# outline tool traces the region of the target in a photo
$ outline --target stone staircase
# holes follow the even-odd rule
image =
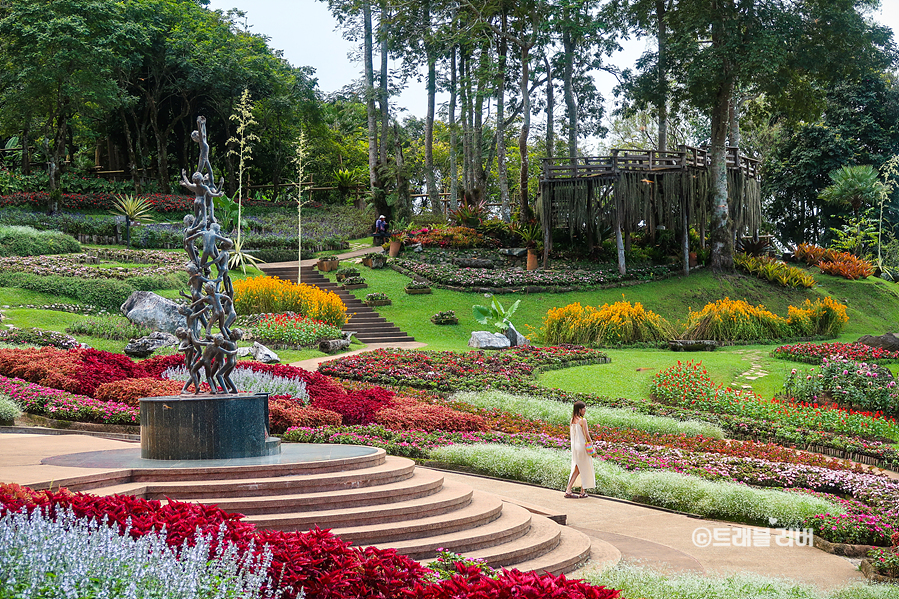
[[[323,290],[332,291],[340,297],[346,306],[349,317],[347,324],[343,327],[343,331],[353,331],[360,342],[367,344],[385,344],[401,342],[415,342],[414,338],[401,330],[396,326],[382,317],[372,308],[367,306],[349,291],[338,288],[338,284],[329,280],[312,266],[302,266],[301,278],[302,283],[316,286]],[[297,270],[295,262],[293,265],[260,265],[259,268],[267,275],[290,281],[297,282]]]
[[[495,495],[475,490],[460,482],[445,481],[441,472],[417,468],[410,459],[389,456],[381,449],[368,455],[332,460],[250,466],[132,469],[67,481],[68,488],[103,495],[122,494],[161,500],[172,499],[200,502],[247,515],[247,520],[262,529],[307,530],[315,526],[328,530],[354,545],[392,548],[417,560],[428,561],[442,548],[486,561],[490,566],[561,573],[573,570],[591,555],[591,540],[584,534]]]

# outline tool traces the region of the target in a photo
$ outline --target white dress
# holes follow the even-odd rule
[[[578,480],[575,479],[573,486],[579,486],[583,489],[590,489],[596,487],[593,460],[586,452],[586,438],[583,430],[578,422],[570,425],[571,451],[572,458],[570,475],[577,466],[579,473],[580,485],[578,485]],[[586,425],[586,419],[582,419]]]

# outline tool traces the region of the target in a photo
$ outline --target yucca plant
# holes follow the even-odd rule
[[[125,216],[126,232],[126,244],[130,249],[130,226],[132,221],[138,223],[151,222],[154,218],[152,212],[152,205],[148,199],[137,197],[133,195],[118,195],[114,201],[114,208],[110,211],[114,214]]]
[[[234,246],[230,253],[229,264],[229,269],[233,269],[240,267],[243,273],[246,274],[246,265],[249,264],[253,266],[264,261],[246,252],[243,248],[243,241],[235,241]]]

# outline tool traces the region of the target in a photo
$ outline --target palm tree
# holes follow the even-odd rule
[[[830,177],[833,183],[822,191],[819,198],[831,204],[847,206],[851,208],[857,218],[863,206],[876,203],[880,198],[883,184],[879,179],[877,171],[869,165],[844,166],[830,173]]]
[[[130,249],[130,225],[132,221],[136,223],[150,222],[153,220],[152,209],[152,204],[145,198],[141,198],[130,195],[121,195],[116,197],[114,204],[114,208],[111,212],[125,217],[126,231],[126,244]]]

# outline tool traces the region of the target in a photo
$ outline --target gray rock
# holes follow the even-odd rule
[[[252,348],[250,348],[250,352],[253,356],[255,360],[267,364],[280,362],[280,358],[275,352],[258,342],[254,342]]]
[[[886,333],[880,336],[865,335],[857,339],[859,343],[872,347],[884,349],[890,351],[899,351],[899,335],[892,333]]]
[[[506,330],[504,334],[509,341],[512,346],[525,346],[530,344],[528,338],[523,335],[515,329],[514,325],[510,324]]]
[[[349,339],[334,339],[330,340],[322,340],[319,344],[319,350],[326,353],[334,352],[343,349],[347,348],[351,345]]]
[[[719,344],[713,340],[669,340],[668,342],[669,348],[673,351],[714,351]]]
[[[240,358],[248,356],[251,354],[250,348],[248,347],[238,347],[237,352],[237,357]]]
[[[148,291],[135,291],[122,305],[120,309],[123,315],[127,317],[132,323],[143,325],[156,331],[162,331],[168,333],[174,333],[178,327],[186,327],[186,318],[178,312],[178,303]]]
[[[162,347],[177,346],[179,341],[174,335],[165,332],[155,331],[149,335],[138,339],[132,340],[125,346],[124,351],[127,355],[134,357],[143,358],[149,356]]]
[[[474,331],[471,336],[467,346],[479,349],[491,349],[496,350],[510,348],[511,344],[508,338],[502,334],[483,331]]]
[[[525,257],[527,254],[527,248],[505,248],[498,250],[500,254],[512,257]]]

